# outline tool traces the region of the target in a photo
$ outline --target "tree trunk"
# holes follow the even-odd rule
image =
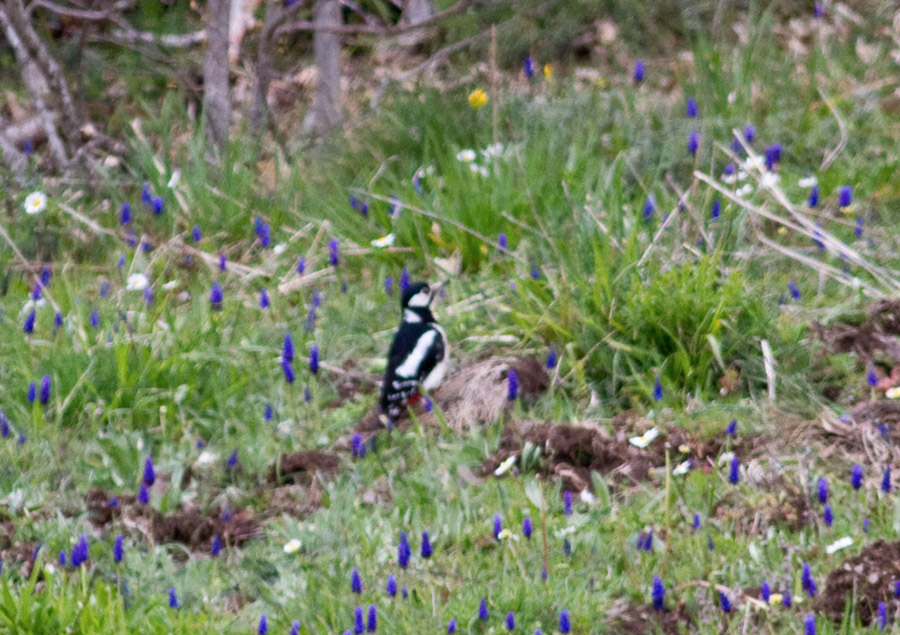
[[[209,12],[207,26],[207,49],[204,67],[204,105],[208,135],[211,141],[221,154],[224,150],[227,141],[231,115],[229,57],[229,27],[231,7],[231,0],[209,0],[207,7]]]
[[[309,112],[304,121],[304,130],[309,131],[325,132],[341,121],[341,61],[340,35],[320,30],[314,33],[314,51],[317,74],[316,92]],[[317,0],[314,9],[314,22],[316,26],[322,27],[337,26],[341,24],[341,6],[339,0]]]
[[[261,134],[268,122],[268,90],[273,74],[272,49],[274,31],[282,16],[282,0],[269,0],[266,4],[264,22],[257,46],[256,79],[250,117],[251,130],[257,136]]]

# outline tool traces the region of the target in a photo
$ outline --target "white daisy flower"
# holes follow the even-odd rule
[[[283,243],[280,243],[273,247],[273,251],[274,255],[278,256],[285,252],[287,249],[287,245]]]
[[[679,476],[687,474],[691,469],[692,465],[692,461],[689,459],[676,466],[673,470],[673,475]]]
[[[839,539],[826,547],[826,553],[830,555],[838,551],[848,547],[853,544],[853,540],[850,536],[846,536]]]
[[[498,142],[498,143],[488,145],[485,149],[481,151],[482,156],[487,160],[501,157],[504,151],[504,147],[503,144]]]
[[[737,182],[737,174],[734,173],[730,174],[723,174],[722,179],[723,183],[728,184],[733,184]]]
[[[47,196],[43,192],[35,191],[28,195],[25,200],[25,213],[31,215],[42,212],[47,206]]]
[[[292,554],[297,552],[302,546],[302,542],[298,539],[291,539],[284,545],[283,549],[285,553]]]
[[[461,162],[468,163],[474,162],[477,157],[477,155],[475,151],[471,149],[463,149],[458,152],[456,156],[457,160]]]
[[[817,178],[813,175],[803,178],[798,181],[798,187],[808,188],[817,185]]]
[[[181,169],[175,169],[172,173],[171,177],[166,186],[170,189],[174,189],[178,184],[180,180],[181,176]]]
[[[765,161],[764,157],[759,155],[755,155],[746,159],[745,164],[748,169],[756,170],[762,172],[765,168]]]
[[[496,476],[501,476],[510,470],[515,464],[517,459],[517,455],[513,454],[505,460],[495,469],[494,474]]]
[[[176,280],[172,280],[167,282],[162,285],[162,290],[167,291],[171,290],[177,287],[178,283],[178,281]]]
[[[900,398],[900,387],[892,387],[886,391],[885,396],[890,399],[896,399]]]
[[[145,289],[149,286],[149,280],[145,274],[139,273],[133,273],[127,278],[126,289],[130,291],[141,291]]]
[[[198,465],[209,465],[214,463],[218,461],[218,454],[205,450],[198,456],[196,463]]]
[[[761,186],[767,189],[771,189],[777,184],[780,179],[779,174],[772,172],[767,172],[762,175],[761,180]]]
[[[393,232],[388,234],[371,241],[371,245],[375,247],[381,248],[385,248],[393,246],[395,239]]]
[[[740,197],[745,197],[749,195],[753,192],[753,188],[751,184],[746,184],[737,190],[736,190],[735,194]]]
[[[629,443],[634,446],[642,449],[647,447],[650,443],[658,437],[659,431],[655,427],[648,430],[642,435],[629,438]]]

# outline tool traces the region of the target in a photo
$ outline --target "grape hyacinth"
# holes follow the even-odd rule
[[[828,502],[828,495],[829,491],[827,478],[823,476],[818,480],[817,485],[817,495],[819,502],[823,504]]]
[[[523,534],[526,539],[530,539],[532,535],[533,531],[532,521],[531,521],[530,517],[524,517],[522,525],[522,530]]]
[[[500,514],[496,514],[493,519],[493,535],[496,540],[500,540],[500,534],[503,528],[502,525],[502,519]]]
[[[826,504],[824,508],[823,517],[823,521],[827,527],[831,527],[833,520],[833,516],[832,509],[830,504]]]
[[[653,603],[654,609],[661,612],[664,608],[665,588],[660,576],[654,576],[653,578],[651,595]]]
[[[366,626],[366,630],[368,633],[372,633],[376,632],[377,628],[377,610],[375,604],[370,604],[368,608],[367,621]]]
[[[506,616],[505,625],[507,630],[512,631],[515,629],[515,619],[514,612],[510,611]]]
[[[649,221],[652,217],[654,213],[655,209],[655,202],[653,196],[648,196],[645,201],[643,211],[643,217],[644,221]]]
[[[816,208],[819,204],[819,189],[818,185],[813,185],[810,190],[809,197],[808,195],[807,205],[811,208]]]
[[[32,334],[34,330],[34,327],[36,319],[36,312],[33,308],[27,315],[24,322],[23,326],[23,330],[25,334]]]
[[[645,69],[643,61],[639,59],[635,63],[633,73],[633,81],[638,84],[644,81],[645,75]]]
[[[390,574],[387,579],[386,588],[386,592],[391,598],[396,597],[397,593],[397,584],[396,577],[392,574]]]
[[[364,614],[362,606],[357,606],[354,611],[354,635],[361,635],[364,631]]]
[[[792,281],[788,281],[787,285],[791,296],[794,301],[799,301],[801,298],[801,293],[799,289],[796,284]]]
[[[41,380],[40,389],[40,393],[39,397],[41,405],[45,406],[49,403],[51,392],[51,377],[48,375],[44,375]]]
[[[523,73],[527,79],[532,79],[535,73],[534,66],[532,58],[529,56],[525,58],[523,65]]]
[[[852,203],[852,188],[849,186],[841,186],[839,189],[839,204],[841,208],[845,208],[849,207]]]
[[[168,592],[169,602],[169,608],[176,609],[180,608],[175,589],[174,587],[170,587]]]
[[[883,492],[888,493],[890,492],[892,487],[891,482],[891,469],[889,465],[884,471],[881,484],[881,488]]]
[[[771,592],[769,583],[767,581],[763,581],[761,585],[760,594],[762,601],[768,603],[770,598]]]
[[[340,261],[339,256],[339,242],[337,238],[331,238],[328,244],[329,252],[329,261],[332,266],[337,267]]]
[[[854,464],[851,469],[851,485],[854,490],[859,490],[862,484],[863,474],[863,470],[860,464]]]
[[[550,349],[547,356],[546,363],[546,368],[549,370],[555,368],[558,362],[558,358],[557,351],[555,343],[550,345]]]
[[[259,622],[257,631],[258,635],[267,635],[268,631],[267,618],[266,614],[262,614]]]
[[[351,593],[362,594],[362,584],[360,574],[357,568],[353,568],[351,574]]]
[[[571,626],[570,621],[569,614],[568,610],[561,610],[559,617],[559,631],[563,634],[567,634],[571,632]]]
[[[217,534],[213,536],[211,547],[211,556],[214,557],[218,556],[221,551],[222,545],[220,536]]]
[[[114,562],[118,564],[122,561],[124,553],[123,535],[119,534],[115,539],[113,552]]]
[[[732,419],[729,423],[726,428],[726,434],[731,437],[735,437],[737,430],[737,419]]]
[[[153,464],[152,457],[147,456],[145,460],[143,475],[142,480],[148,487],[152,487],[156,479],[154,466]]]
[[[713,202],[711,210],[711,219],[715,220],[721,217],[721,205],[720,201],[717,197]]]
[[[563,498],[564,500],[564,506],[563,515],[570,515],[573,513],[572,506],[572,494],[570,490],[565,490]]]
[[[696,155],[699,147],[700,135],[698,131],[695,130],[690,132],[687,147],[689,154]]]
[[[221,285],[218,281],[214,281],[211,288],[210,297],[210,306],[213,311],[218,311],[222,309],[223,301],[223,290]]]
[[[663,397],[663,389],[661,377],[658,372],[655,377],[653,393],[653,400],[660,401]]]
[[[146,483],[142,482],[140,486],[139,492],[138,499],[140,503],[145,505],[149,503],[150,499],[149,490]]]
[[[318,346],[314,344],[310,349],[309,362],[309,369],[312,374],[315,375],[317,374],[319,367],[319,350]]]
[[[406,569],[408,566],[411,554],[411,550],[407,535],[405,531],[401,531],[400,535],[400,539],[398,547],[398,563],[402,569]]]
[[[219,256],[219,270],[223,272],[227,270],[227,257],[225,253],[221,253]]]
[[[260,294],[260,308],[265,309],[269,308],[270,304],[269,297],[265,288],[262,288]]]
[[[451,634],[456,632],[457,624],[456,619],[454,618],[449,621],[447,628],[447,634]]]
[[[489,617],[489,614],[486,602],[486,598],[482,597],[479,604],[478,613],[478,618],[483,621],[487,621]]]
[[[694,98],[688,98],[686,104],[686,113],[687,117],[692,118],[696,118],[698,115],[698,107],[696,102]]]
[[[518,379],[516,371],[513,369],[509,369],[507,379],[507,400],[511,402],[516,400],[518,393]]]
[[[421,557],[426,559],[430,558],[433,552],[432,546],[430,542],[429,532],[423,530],[422,534]]]
[[[731,601],[725,593],[719,590],[720,606],[723,613],[730,613],[732,609],[732,605]]]
[[[807,614],[804,620],[804,631],[805,635],[816,635],[816,623],[814,614]]]
[[[737,456],[733,456],[730,463],[729,478],[729,482],[734,485],[738,484],[740,477],[740,469],[739,461]]]

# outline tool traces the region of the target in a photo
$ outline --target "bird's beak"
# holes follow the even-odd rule
[[[439,282],[429,285],[431,291],[429,292],[432,302],[434,299],[448,283],[447,279]]]

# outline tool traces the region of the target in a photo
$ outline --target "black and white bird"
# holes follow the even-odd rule
[[[401,296],[402,316],[400,326],[389,351],[387,366],[382,385],[380,404],[383,415],[394,421],[405,411],[408,404],[416,400],[422,391],[428,392],[435,389],[443,379],[449,355],[449,348],[445,332],[437,323],[430,306],[441,285],[430,286],[425,283],[416,283],[409,286]]]

